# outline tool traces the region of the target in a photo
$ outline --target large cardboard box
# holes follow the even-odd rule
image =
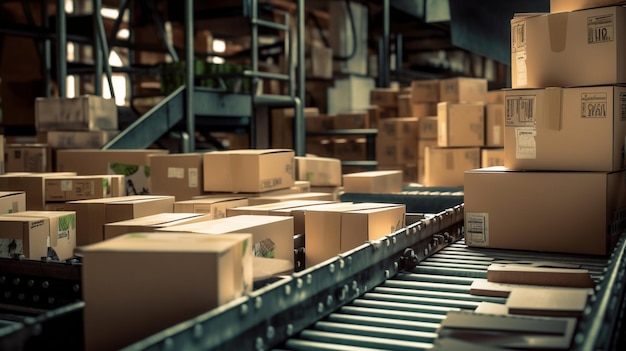
[[[26,210],[26,196],[25,192],[21,191],[0,191],[0,214],[4,214],[11,213],[21,212]]]
[[[382,165],[384,166],[401,164],[414,163],[418,161],[418,140],[406,138],[404,139],[399,138],[395,139],[391,138],[384,138],[378,137],[376,140],[376,158],[378,165]]]
[[[85,350],[104,350],[119,349],[174,325],[192,318],[241,296],[252,289],[252,261],[249,234],[207,235],[170,233],[129,234],[83,248],[82,289],[86,306],[84,312]],[[153,290],[158,286],[158,294]]]
[[[26,194],[26,210],[43,210],[45,205],[45,180],[49,178],[74,176],[77,174],[73,172],[37,173],[20,172],[8,173],[0,176],[0,190],[9,191],[24,191]]]
[[[390,193],[402,191],[402,172],[397,170],[393,170],[389,171],[372,171],[344,174],[343,177],[344,191],[347,193]]]
[[[392,204],[359,203],[361,204],[350,204],[332,209],[312,208],[308,209],[305,214],[305,228],[306,266],[310,267],[357,247],[369,240],[377,240],[404,227],[405,223],[405,205]]]
[[[438,104],[438,112],[437,116],[438,122],[438,146],[443,147],[460,147],[483,146],[485,142],[485,108],[483,103],[455,103],[443,102]]]
[[[51,250],[45,255],[57,260],[66,260],[74,257],[74,250],[76,246],[76,213],[71,211],[26,211],[7,215],[7,218],[14,216],[22,218],[44,219],[44,227],[47,225],[46,229],[49,237],[49,246]]]
[[[37,98],[35,101],[35,124],[38,131],[59,130],[118,130],[117,107],[114,99],[107,99],[99,96],[89,95],[85,95],[74,98]]]
[[[487,97],[487,80],[482,78],[471,78],[460,77],[456,78],[440,79],[439,90],[439,102],[485,102]]]
[[[382,119],[378,124],[378,137],[390,139],[402,138],[411,139],[417,139],[419,132],[419,119],[416,117],[408,117],[404,118],[396,118]]]
[[[504,166],[504,148],[482,148],[481,151],[481,168],[484,168],[496,166]]]
[[[48,248],[50,243],[49,230],[49,221],[44,218],[23,217],[12,215],[0,215],[0,257],[10,258],[14,255],[23,255],[27,258],[37,260],[48,256]]]
[[[154,155],[150,155],[151,177],[151,193],[157,195],[170,195],[175,196],[177,201],[188,200],[192,198],[203,194],[202,178],[203,179],[202,153],[190,153],[188,154]]]
[[[365,111],[361,112],[346,112],[338,114],[334,119],[334,129],[365,129],[370,128],[369,114]]]
[[[470,246],[601,255],[609,253],[624,228],[623,216],[626,205],[626,189],[624,171],[607,173],[603,172],[531,172],[506,170],[502,166],[465,172],[465,221],[466,243]],[[567,220],[554,220],[560,218]]]
[[[612,171],[624,168],[624,140],[626,136],[626,101],[623,97],[626,93],[626,87],[616,86],[598,86],[594,87],[532,89],[509,90],[506,95],[505,158],[505,166],[511,169],[540,170]]]
[[[439,96],[439,80],[434,79],[430,80],[415,80],[411,82],[411,98],[412,102],[426,102],[437,103],[440,101]]]
[[[6,172],[48,172],[52,170],[52,160],[50,148],[45,144],[9,144],[5,146],[6,154]]]
[[[550,0],[550,11],[553,13],[558,12],[562,12],[573,11],[591,8],[601,7],[622,4],[626,3],[626,1],[620,0]]]
[[[295,158],[296,172],[296,179],[308,181],[313,186],[341,186],[342,181],[341,166],[341,162],[339,159],[318,157],[305,157],[297,156]]]
[[[485,146],[492,147],[500,147],[504,146],[504,138],[505,112],[504,103],[500,104],[489,104],[485,105]]]
[[[468,148],[438,148],[430,147],[426,149],[426,156],[424,160],[424,175],[423,184],[427,186],[463,186],[464,176],[465,171],[473,169],[480,168],[480,150],[478,147]]]
[[[140,232],[152,232],[159,228],[170,226],[192,223],[203,221],[210,220],[211,216],[207,214],[195,213],[161,213],[123,221],[108,223],[104,225],[104,240],[106,240],[129,233]]]
[[[438,120],[437,116],[428,116],[426,117],[419,117],[418,122],[418,137],[421,139],[437,139],[438,135]]]
[[[125,192],[123,175],[103,175],[101,176],[62,176],[44,179],[45,189],[45,202],[61,202],[70,201],[124,196]]]
[[[241,192],[263,192],[272,190],[288,188],[294,185],[294,151],[285,149],[259,149],[255,150],[236,150],[211,152],[203,154],[204,180],[204,191]]]
[[[113,198],[96,199],[73,201],[67,202],[64,207],[65,210],[75,211],[77,219],[77,238],[76,242],[77,246],[87,245],[99,242],[104,240],[104,224],[113,222],[117,222],[134,218],[143,217],[154,214],[172,212],[174,200],[174,196],[159,196],[138,195]]]
[[[626,8],[616,6],[577,11],[514,17],[511,21],[511,76],[512,88],[535,88],[600,85],[626,83],[626,35],[621,29],[626,21]]]
[[[106,130],[102,131],[46,131],[37,133],[37,139],[39,143],[45,143],[54,149],[95,149],[100,148],[108,142],[120,132],[117,131]]]
[[[183,225],[166,227],[158,229],[159,232],[186,232],[217,235],[217,234],[238,233],[251,233],[253,242],[253,251],[256,256],[271,258],[276,258],[286,260],[293,264],[294,260],[294,246],[293,219],[289,217],[279,216],[247,215],[239,215],[241,216],[229,217]]]
[[[308,200],[329,201],[333,201],[333,195],[328,193],[322,192],[319,193],[315,192],[307,192],[305,193],[300,193],[283,195],[271,196],[265,196],[250,198],[248,200],[250,206],[275,203],[287,201],[298,200]]]
[[[227,208],[246,206],[249,204],[249,199],[245,197],[237,196],[234,193],[233,196],[227,197],[221,197],[197,199],[178,201],[174,203],[174,212],[179,213],[198,213],[209,214],[211,219],[217,219],[227,217]]]

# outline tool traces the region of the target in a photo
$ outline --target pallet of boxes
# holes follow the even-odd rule
[[[546,14],[516,14],[511,21],[512,89],[506,91],[505,108],[504,168],[487,168],[465,172],[465,213],[466,243],[470,246],[601,255],[609,254],[624,228],[624,210],[626,206],[626,186],[624,170],[624,141],[626,134],[626,64],[621,53],[626,44],[626,34],[619,30],[626,22],[626,8],[619,6],[576,8],[583,3],[552,0],[552,6],[559,11]]]

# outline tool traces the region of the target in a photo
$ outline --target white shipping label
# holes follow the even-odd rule
[[[465,215],[465,235],[468,245],[481,246],[489,246],[489,217],[488,213],[466,212]]]
[[[517,86],[525,86],[528,84],[527,73],[526,54],[525,50],[516,53],[515,57],[516,63],[516,70]]]
[[[193,188],[197,188],[198,186],[198,168],[188,168],[188,187]]]
[[[517,52],[521,50],[524,51],[526,50],[526,41],[525,43],[526,35],[526,28],[525,21],[524,21],[513,24],[511,29],[512,39],[512,52]]]
[[[0,238],[0,257],[5,258],[11,258],[15,254],[24,254],[23,247],[23,241],[18,239]]]
[[[581,93],[581,118],[606,118],[608,113],[607,114],[608,106],[608,98],[606,93]]]
[[[619,98],[619,116],[621,121],[622,121],[626,120],[626,93],[620,93]]]
[[[71,180],[62,180],[60,183],[61,191],[72,191],[73,187],[73,181]]]
[[[532,127],[525,127],[521,128],[515,128],[516,142],[516,159],[536,159],[536,128]]]
[[[614,31],[615,23],[614,19],[613,14],[604,14],[606,15],[593,16],[587,18],[587,40],[588,44],[594,44],[601,43],[610,42],[614,40]]]
[[[185,171],[184,173],[184,168],[172,167],[168,167],[168,178],[184,179]]]
[[[498,125],[492,127],[493,139],[493,143],[497,145],[501,145],[502,143],[502,127]]]
[[[505,103],[505,126],[535,126],[536,106],[536,95],[517,95],[515,96],[506,96]]]

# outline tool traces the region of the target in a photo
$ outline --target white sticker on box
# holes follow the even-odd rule
[[[191,188],[197,188],[198,186],[198,168],[188,168],[188,187]]]
[[[61,190],[62,191],[72,191],[73,187],[73,181],[71,180],[61,180],[60,184]]]
[[[581,93],[581,118],[606,118],[607,114],[608,98],[606,93]]]
[[[536,159],[536,128],[532,127],[524,127],[515,129],[516,141],[516,159]]]
[[[493,139],[493,143],[496,145],[501,145],[502,143],[502,134],[501,136],[502,131],[502,127],[498,125],[492,127]]]
[[[622,121],[626,120],[626,93],[620,93],[619,98],[619,112],[620,120]]]
[[[17,253],[19,255],[24,254],[23,249],[23,241],[18,239],[0,238],[0,257],[5,258],[10,258]]]
[[[525,86],[528,84],[527,75],[526,55],[526,51],[521,51],[516,53],[515,57],[516,63],[516,68],[517,86]]]
[[[526,41],[525,43],[526,35],[526,28],[525,21],[521,21],[512,25],[511,31],[512,35],[512,52],[517,52],[521,50],[526,51]]]
[[[506,96],[505,101],[505,126],[535,126],[536,104],[536,95],[515,95],[513,96]]]
[[[184,179],[184,168],[172,167],[168,167],[168,178]]]
[[[489,246],[489,213],[469,212],[465,212],[465,235],[466,241],[468,245],[477,246]]]
[[[587,18],[588,36],[587,40],[588,44],[594,44],[601,43],[610,42],[614,40],[614,28],[615,26],[613,14],[603,14],[605,15],[593,16]]]

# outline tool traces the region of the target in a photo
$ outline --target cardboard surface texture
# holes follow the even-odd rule
[[[473,169],[480,167],[480,150],[478,147],[470,148],[442,148],[428,147],[425,152],[424,165],[424,175],[423,184],[429,186],[460,186],[464,184],[464,172]]]
[[[258,205],[267,204],[286,201],[299,200],[308,200],[329,201],[333,201],[333,195],[329,193],[323,193],[310,192],[306,193],[300,193],[283,195],[273,196],[263,196],[251,198],[249,200],[249,205]]]
[[[187,154],[153,155],[150,156],[151,175],[151,193],[157,195],[171,195],[175,196],[177,201],[188,200],[196,196],[203,194],[203,188],[202,183],[203,175],[202,154],[198,153],[185,153]]]
[[[373,171],[344,174],[343,177],[344,191],[347,193],[387,193],[400,192],[402,189],[402,171],[392,170],[390,171]]]
[[[51,151],[47,144],[9,144],[5,146],[6,156],[6,172],[48,172],[52,170]]]
[[[438,110],[437,115],[438,125],[437,129],[438,133],[438,146],[443,147],[460,147],[483,146],[485,143],[485,108],[483,103],[453,103],[443,102],[438,104]]]
[[[485,102],[487,97],[487,80],[480,78],[468,78],[460,77],[458,78],[441,79],[439,83],[439,102]]]
[[[227,209],[233,207],[247,206],[249,203],[249,199],[244,197],[234,196],[228,197],[221,197],[200,199],[196,199],[174,202],[174,212],[183,213],[198,213],[209,214],[213,220],[226,217]]]
[[[138,232],[151,232],[157,229],[170,226],[186,224],[209,220],[211,219],[210,215],[195,213],[158,213],[160,214],[151,215],[118,222],[106,223],[104,226],[104,241],[114,237],[129,233]]]

